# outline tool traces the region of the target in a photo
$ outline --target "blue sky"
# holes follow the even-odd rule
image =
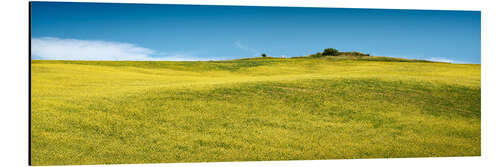
[[[32,59],[91,60],[211,60],[232,59],[258,56],[262,53],[277,57],[284,56],[288,57],[303,56],[321,51],[325,48],[335,48],[341,51],[361,51],[372,55],[421,59],[459,63],[481,63],[481,42],[480,11],[395,10],[328,8],[264,7],[142,4],[78,3],[33,2],[31,19],[32,47]]]

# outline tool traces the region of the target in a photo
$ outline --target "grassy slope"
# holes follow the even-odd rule
[[[480,65],[467,65],[410,61],[377,57],[355,60],[344,58],[309,59],[257,59],[205,62],[138,62],[32,61],[32,161],[34,165],[67,164],[139,163],[260,160],[403,157],[450,156],[469,156],[480,155]]]

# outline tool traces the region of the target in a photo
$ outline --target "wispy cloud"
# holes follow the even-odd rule
[[[466,62],[460,61],[448,59],[449,58],[434,57],[432,57],[425,60],[427,60],[437,62],[453,63],[460,64],[469,64]]]
[[[138,46],[134,44],[128,43],[97,40],[61,39],[63,38],[45,37],[43,38],[33,38],[31,41],[32,56],[36,59],[53,60],[126,60],[149,61],[160,61],[164,60],[175,61],[194,61],[209,60],[207,59],[198,57],[194,57],[191,53],[185,53],[179,52],[175,53],[158,53],[157,51],[147,48]]]
[[[249,47],[246,45],[245,45],[238,41],[234,42],[234,44],[239,48],[246,51],[250,52],[254,54],[254,56],[256,56],[260,54],[260,51],[256,49]]]

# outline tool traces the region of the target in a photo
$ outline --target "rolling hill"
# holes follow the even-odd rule
[[[481,149],[481,66],[476,64],[455,64],[372,56],[367,57],[342,56],[318,58],[262,58],[216,61],[177,62],[171,61],[69,61],[31,60],[31,153],[33,165],[47,165],[133,163],[281,160],[314,159],[426,157],[459,156],[480,156]]]

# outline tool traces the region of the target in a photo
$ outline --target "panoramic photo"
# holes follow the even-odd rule
[[[288,7],[148,4],[52,2],[35,2],[30,3],[30,165],[71,165],[251,161],[350,159],[380,158],[448,157],[481,156],[481,11],[420,10]]]

